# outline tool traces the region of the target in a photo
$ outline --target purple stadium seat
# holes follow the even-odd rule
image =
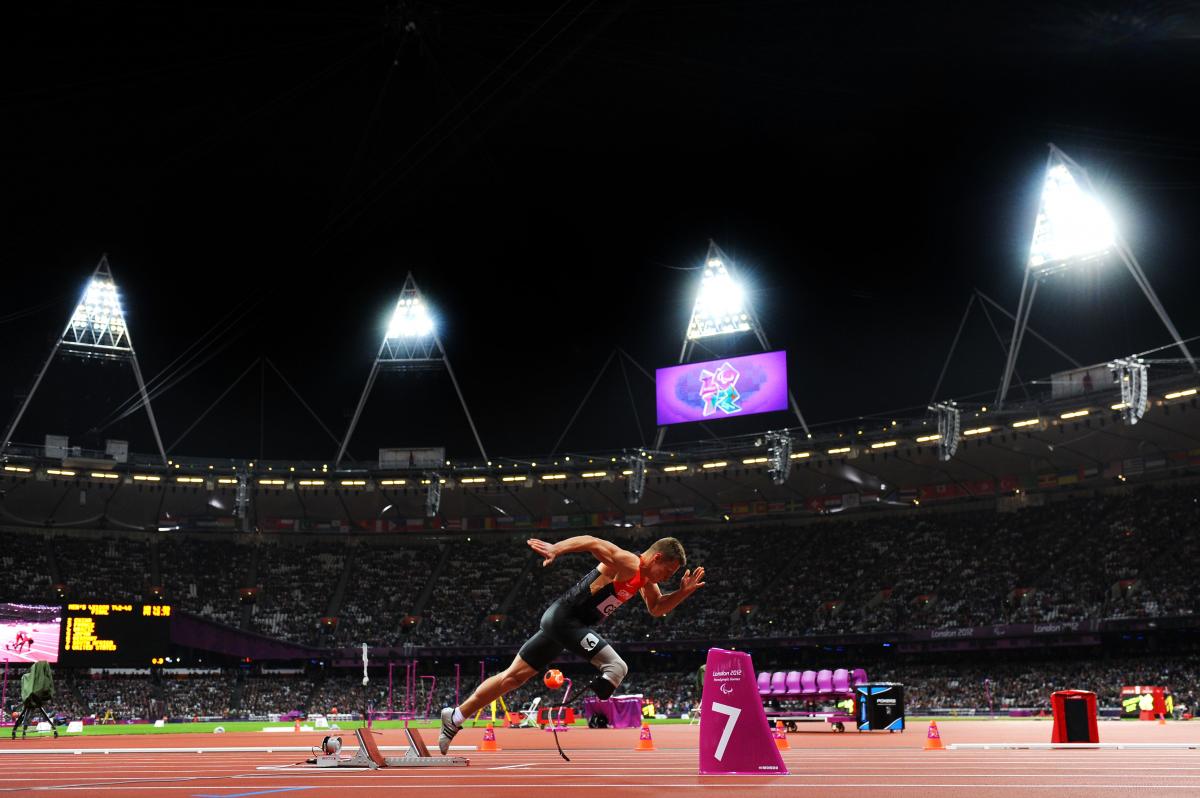
[[[807,670],[801,674],[801,693],[805,695],[817,695],[816,679],[817,675],[815,671]]]
[[[802,692],[801,683],[801,673],[798,671],[789,671],[786,677],[786,694],[790,696],[798,695]]]
[[[817,672],[817,690],[820,695],[830,695],[833,693],[832,674],[832,670],[824,669]]]
[[[852,671],[852,685],[857,686],[861,684],[865,684],[869,681],[865,669],[857,668]]]
[[[759,695],[765,695],[770,694],[771,690],[771,676],[770,672],[760,672],[757,676],[757,684]]]
[[[834,692],[839,693],[851,693],[849,673],[846,669],[837,669],[833,672],[832,687]]]
[[[786,693],[786,672],[779,671],[772,674],[771,681],[771,695],[781,695]]]

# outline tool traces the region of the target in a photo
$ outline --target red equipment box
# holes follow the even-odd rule
[[[538,709],[537,718],[537,722],[539,726],[545,726],[552,720],[568,725],[573,725],[575,721],[575,715],[573,707],[543,707]]]
[[[1052,743],[1099,743],[1097,720],[1097,703],[1095,693],[1089,691],[1065,690],[1054,692],[1051,697],[1053,718]]]

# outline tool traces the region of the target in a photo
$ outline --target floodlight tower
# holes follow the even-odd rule
[[[88,360],[107,360],[130,363],[163,463],[168,463],[165,451],[122,308],[119,295],[106,254],[102,255],[71,317],[37,376],[32,387],[8,427],[0,444],[0,453],[9,446],[20,422],[55,357],[60,354]]]
[[[1196,370],[1195,361],[1150,284],[1137,259],[1097,197],[1095,188],[1087,172],[1054,144],[1050,144],[1047,167],[1011,343],[1003,376],[995,404],[1000,408],[1006,398],[1038,285],[1047,276],[1114,255],[1122,261],[1191,365]]]
[[[736,277],[733,263],[720,248],[710,239],[699,288],[678,361],[681,365],[688,361],[698,341],[708,338],[753,331],[763,351],[771,351],[771,346],[750,302],[746,299],[743,287]],[[789,403],[806,435],[811,436],[805,420],[789,387]],[[666,433],[666,427],[659,427],[654,448],[660,450]]]
[[[348,429],[335,459],[335,468],[340,464],[380,370],[401,371],[417,371],[444,367],[450,377],[484,461],[488,458],[450,363],[438,336],[433,318],[411,272],[406,278],[378,352]]]

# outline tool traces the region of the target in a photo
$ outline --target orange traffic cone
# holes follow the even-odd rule
[[[927,733],[927,737],[924,746],[924,750],[945,750],[935,721],[931,721]]]
[[[782,721],[777,721],[773,734],[776,745],[779,750],[789,750],[790,746],[784,726]]]
[[[498,747],[493,723],[489,721],[485,730],[482,742],[478,750],[481,752],[497,752],[503,750]]]
[[[652,738],[648,723],[643,722],[640,732],[639,739],[634,751],[651,751],[656,750]]]

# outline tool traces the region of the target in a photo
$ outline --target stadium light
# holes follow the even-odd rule
[[[124,353],[131,351],[126,325],[115,283],[110,275],[98,274],[92,276],[73,314],[64,337],[64,344],[92,349],[115,350]]]
[[[406,277],[379,348],[345,435],[342,439],[334,463],[335,470],[340,466],[380,370],[407,372],[444,368],[449,376],[484,461],[488,458],[452,367],[438,336],[437,326],[426,302],[410,272]]]
[[[109,360],[130,363],[138,389],[139,403],[134,404],[118,417],[123,418],[139,408],[145,408],[162,462],[167,459],[149,397],[129,332],[115,281],[106,255],[102,255],[66,325],[0,440],[0,452],[9,445],[26,411],[55,357],[60,354],[89,359]]]
[[[692,316],[687,331],[688,340],[695,340],[715,336],[748,331],[752,329],[745,302],[744,288],[733,278],[721,257],[709,257],[706,261],[701,279],[701,285],[693,306]]]
[[[1110,216],[1097,198],[1082,188],[1066,162],[1061,161],[1050,166],[1046,173],[1027,268],[1043,273],[1097,259],[1112,251],[1116,244],[1116,228]]]
[[[1027,419],[1015,422],[1011,426],[1014,428],[1021,428],[1033,426],[1040,424],[1040,418],[1033,418],[1031,419]]]
[[[1165,400],[1173,400],[1197,395],[1198,391],[1195,387],[1163,395]]]
[[[1087,416],[1090,411],[1085,409],[1075,411],[1065,412],[1060,415],[1060,419],[1065,420]]]
[[[390,339],[421,338],[431,336],[434,331],[434,323],[427,306],[422,297],[416,295],[399,297],[388,326],[386,337]]]
[[[1139,262],[1100,201],[1086,171],[1052,143],[1049,156],[1012,337],[1001,382],[997,392],[995,406],[1000,409],[1006,399],[1038,286],[1042,278],[1053,273],[1097,260],[1111,254],[1122,261],[1193,369],[1200,371],[1191,353],[1153,289]],[[1135,408],[1132,402],[1126,418],[1132,418]]]

